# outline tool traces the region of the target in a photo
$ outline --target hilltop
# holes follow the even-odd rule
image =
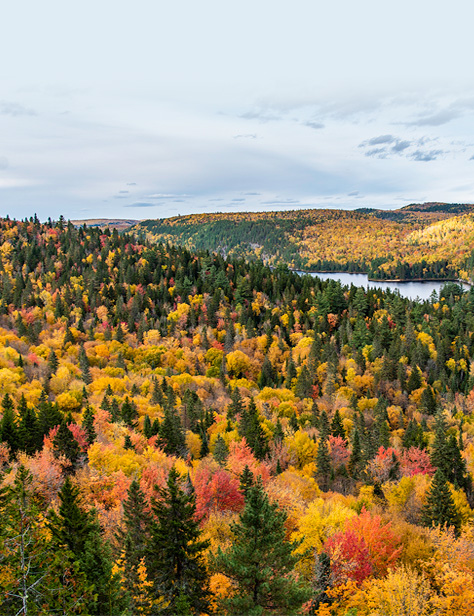
[[[436,203],[412,204],[396,210],[380,210],[365,208],[353,211],[320,209],[278,212],[197,214],[154,220],[141,221],[134,227],[135,231],[145,231],[149,240],[156,242],[167,242],[184,246],[192,250],[209,250],[227,257],[263,260],[267,265],[276,266],[283,263],[294,269],[309,271],[343,271],[368,273],[371,278],[380,280],[393,279],[407,280],[424,278],[447,279],[459,278],[470,279],[472,266],[471,252],[474,247],[471,235],[474,204],[446,204]],[[432,237],[443,237],[443,242],[433,242]]]

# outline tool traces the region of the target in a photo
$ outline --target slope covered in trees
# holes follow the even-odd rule
[[[225,256],[262,260],[269,265],[287,264],[290,268],[308,271],[339,271],[364,272],[374,279],[420,279],[424,278],[449,279],[471,279],[473,268],[472,250],[474,251],[472,205],[436,204],[424,204],[417,206],[413,205],[394,211],[363,209],[354,211],[332,210],[304,210],[291,212],[200,214],[157,220],[143,221],[134,228],[138,231],[144,230],[150,240],[183,245],[192,250],[203,249],[217,252]]]
[[[472,474],[474,470],[474,290],[465,293],[456,283],[447,284],[439,297],[420,304],[380,290],[347,287],[263,265],[146,241],[136,236],[58,222],[44,225],[33,220],[0,222],[0,469],[0,614],[291,614],[422,614],[465,615],[474,613],[474,555]]]

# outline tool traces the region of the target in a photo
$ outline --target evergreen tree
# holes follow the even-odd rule
[[[227,459],[229,452],[229,450],[224,440],[220,434],[218,434],[214,447],[214,457],[217,462],[222,466],[224,465]]]
[[[293,386],[293,382],[297,377],[297,373],[295,365],[293,359],[291,352],[287,364],[287,373],[285,382],[285,386],[289,389]]]
[[[444,414],[441,410],[436,416],[435,437],[430,458],[431,459],[431,463],[434,467],[439,468],[444,472],[449,464],[448,458],[447,435],[446,437],[447,428]]]
[[[275,443],[279,443],[283,442],[284,434],[280,418],[278,418],[275,427],[273,435],[273,439]]]
[[[8,444],[11,454],[15,455],[19,446],[19,440],[18,429],[15,420],[15,416],[13,408],[13,404],[9,395],[10,394],[5,394],[2,402],[3,414],[0,424],[0,442],[4,442]]]
[[[150,527],[151,537],[148,547],[147,568],[149,578],[153,583],[152,592],[157,602],[155,609],[155,614],[175,615],[179,607],[186,603],[191,614],[210,613],[209,602],[208,576],[202,555],[209,543],[200,540],[200,531],[198,522],[195,518],[196,509],[194,492],[187,494],[180,488],[178,471],[173,467],[170,471],[166,487],[159,490],[159,499],[153,499],[152,506],[154,517]]]
[[[330,477],[331,471],[331,462],[328,443],[328,436],[320,437],[316,459],[318,484],[326,492],[329,488]]]
[[[262,366],[261,372],[258,380],[258,384],[261,390],[265,387],[271,387],[275,385],[275,381],[276,377],[275,372],[271,363],[268,357],[269,356],[265,356]]]
[[[70,464],[70,471],[72,472],[75,468],[78,462],[81,451],[78,443],[69,429],[65,420],[63,419],[53,440],[53,450],[56,457],[63,455],[66,457]]]
[[[93,510],[87,512],[81,505],[79,495],[79,489],[73,485],[70,477],[67,476],[59,493],[60,505],[58,513],[53,510],[50,511],[48,525],[53,537],[53,541],[59,548],[65,545],[71,554],[70,560],[78,563],[79,569],[84,575],[92,590],[92,596],[87,605],[86,612],[92,616],[120,613],[122,606],[119,596],[118,576],[112,572],[112,561],[110,547],[102,539],[99,526]]]
[[[336,409],[331,425],[331,432],[332,436],[336,437],[340,437],[346,440],[346,433],[342,421],[339,409]]]
[[[97,435],[94,425],[94,418],[95,414],[91,406],[87,406],[84,411],[83,415],[82,426],[86,432],[87,440],[88,444],[91,445],[96,441]]]
[[[164,418],[160,425],[159,438],[159,444],[167,454],[182,456],[186,449],[185,437],[179,416],[175,411],[165,408]]]
[[[312,380],[308,369],[305,364],[301,369],[296,381],[295,388],[295,395],[302,399],[305,398],[310,398],[312,393]]]
[[[90,372],[89,361],[83,345],[81,345],[79,353],[79,363],[82,373],[82,379],[88,386],[92,382],[92,378]]]
[[[153,435],[153,430],[150,418],[148,414],[146,414],[144,418],[143,428],[143,432],[144,436],[148,439],[152,437]]]
[[[264,431],[261,425],[257,408],[253,399],[251,399],[248,406],[246,417],[246,423],[244,435],[255,456],[261,461],[269,452],[267,439]]]
[[[352,450],[350,456],[348,465],[348,469],[350,473],[353,478],[357,479],[363,468],[364,464],[362,449],[360,439],[359,430],[356,428],[354,432],[354,435],[352,443]]]
[[[429,415],[435,415],[437,410],[437,405],[435,396],[432,388],[429,384],[423,391],[421,398],[421,406],[424,412]]]
[[[240,394],[239,388],[236,386],[231,395],[231,403],[227,409],[227,415],[228,419],[233,420],[235,419],[237,415],[241,416],[244,408]]]
[[[59,409],[57,404],[45,401],[40,403],[39,407],[38,420],[40,432],[43,437],[49,434],[50,430],[60,425],[63,419],[63,416]]]
[[[412,368],[410,376],[407,383],[407,390],[410,395],[414,390],[418,389],[422,386],[421,373],[419,368],[416,364]]]
[[[135,478],[128,489],[127,498],[123,503],[123,528],[116,533],[116,538],[121,549],[119,562],[123,571],[123,585],[126,592],[131,613],[138,613],[142,614],[151,613],[151,603],[150,598],[140,594],[138,590],[142,582],[140,578],[147,554],[147,546],[150,540],[150,532],[151,516],[148,512],[146,498]]]
[[[246,464],[240,476],[240,482],[239,489],[246,497],[248,489],[254,484],[254,476],[247,464]]]
[[[0,614],[74,614],[82,611],[87,599],[92,598],[84,579],[76,566],[64,566],[71,554],[63,548],[60,552],[44,531],[44,518],[32,488],[32,475],[21,465],[17,470],[13,485],[0,489],[0,569],[4,573],[0,578]]]
[[[18,427],[18,443],[19,449],[23,451],[28,455],[32,455],[42,448],[42,439],[39,428],[38,421],[36,414],[27,404],[23,394],[18,407],[19,424]]]
[[[136,428],[137,424],[138,412],[136,406],[134,402],[129,400],[128,396],[126,396],[123,404],[122,405],[121,412],[122,418],[126,426],[128,426],[132,428]]]
[[[286,540],[286,532],[285,527],[286,513],[278,509],[277,505],[270,503],[259,478],[256,483],[247,489],[244,509],[237,522],[230,525],[235,540],[225,553],[219,548],[213,563],[215,569],[230,579],[235,586],[235,594],[222,601],[229,614],[254,614],[273,613],[292,614],[297,612],[308,595],[306,590],[296,578],[294,571],[296,558],[292,553],[296,545]]]
[[[425,526],[449,526],[453,527],[456,533],[459,533],[461,523],[447,482],[442,471],[438,469],[433,477],[431,485],[426,496],[426,503],[422,512],[422,521]]]

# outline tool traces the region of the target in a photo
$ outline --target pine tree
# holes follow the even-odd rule
[[[13,404],[9,395],[10,394],[5,394],[2,402],[3,414],[0,424],[0,442],[4,442],[8,444],[12,455],[15,455],[19,446],[19,440],[18,429],[15,420],[15,416],[13,408]]]
[[[356,479],[362,470],[364,463],[360,439],[359,431],[356,427],[354,434],[352,444],[352,449],[348,465],[348,469],[352,477]]]
[[[185,600],[191,614],[209,613],[209,601],[208,576],[202,555],[208,546],[208,542],[200,540],[200,529],[195,517],[196,508],[194,491],[188,494],[179,486],[179,476],[174,466],[170,471],[166,487],[159,490],[159,499],[153,499],[152,506],[154,517],[150,527],[151,537],[148,547],[147,568],[149,578],[153,583],[152,592],[157,602],[155,606],[156,614],[174,615]]]
[[[82,379],[88,386],[92,382],[92,378],[90,372],[89,361],[83,345],[81,345],[79,353],[79,363],[82,373]]]
[[[83,415],[82,426],[86,432],[88,445],[91,445],[96,441],[97,435],[94,425],[94,418],[95,414],[91,406],[87,406],[84,411]]]
[[[246,496],[247,492],[250,487],[254,485],[254,476],[247,464],[246,464],[240,476],[240,481],[239,488],[242,493]]]
[[[312,393],[312,382],[310,374],[305,364],[301,369],[296,381],[295,388],[295,395],[302,399],[305,398],[310,398]]]
[[[227,409],[227,418],[231,420],[235,419],[237,415],[241,416],[244,409],[238,386],[233,391],[231,395],[231,403]]]
[[[236,587],[232,596],[223,600],[224,606],[229,614],[253,614],[274,613],[291,614],[297,611],[307,597],[307,592],[296,578],[294,571],[296,558],[292,553],[296,545],[286,540],[286,532],[285,527],[286,513],[278,509],[277,505],[270,503],[259,478],[255,484],[247,489],[244,509],[237,522],[230,525],[235,540],[225,553],[219,548],[213,563],[214,568],[230,579]]]
[[[343,426],[342,419],[340,414],[339,409],[336,409],[331,425],[331,432],[332,436],[336,437],[340,437],[346,440],[346,434],[345,430]]]
[[[74,470],[78,462],[81,451],[78,443],[69,429],[65,419],[63,419],[53,440],[53,450],[56,457],[63,455],[67,458],[70,464],[71,473]]]
[[[134,402],[129,400],[128,396],[126,396],[123,404],[122,405],[121,412],[122,418],[126,426],[133,428],[137,426],[138,411]]]
[[[243,434],[256,457],[261,460],[269,453],[268,444],[266,436],[260,422],[258,411],[253,399],[251,399],[249,403],[245,416],[245,423],[242,427]]]
[[[279,443],[283,442],[284,434],[280,418],[278,418],[275,427],[273,434],[273,439],[275,443]]]
[[[153,430],[150,418],[148,414],[146,414],[144,418],[143,427],[143,432],[144,436],[148,439],[152,437],[153,435]]]
[[[179,416],[175,411],[165,408],[164,418],[160,425],[159,438],[159,444],[167,454],[181,456],[185,453],[186,446],[184,433]]]
[[[86,511],[81,505],[78,488],[72,484],[71,477],[67,476],[59,493],[60,505],[58,512],[50,510],[48,524],[56,549],[64,547],[70,552],[70,556],[66,556],[70,563],[77,562],[80,571],[85,577],[92,590],[92,595],[87,604],[86,612],[92,616],[120,613],[122,605],[119,595],[118,576],[112,570],[111,550],[107,543],[103,541],[94,510]]]
[[[447,437],[446,436],[447,428],[444,414],[441,410],[436,416],[435,437],[430,458],[431,459],[431,463],[434,467],[439,468],[443,471],[447,470],[447,465],[449,464],[448,457]]]
[[[65,548],[59,551],[44,531],[44,516],[32,489],[32,475],[21,465],[16,472],[14,483],[0,491],[0,569],[5,574],[0,577],[0,614],[41,614],[52,613],[71,614],[78,613],[85,602],[86,598],[90,598],[84,578],[74,565],[65,566],[65,561],[72,556]]]
[[[27,404],[23,394],[18,407],[19,424],[18,427],[18,437],[19,449],[28,455],[32,455],[37,451],[41,449],[42,444],[42,440],[37,419],[36,414]]]
[[[419,367],[416,365],[414,365],[407,383],[407,390],[410,395],[414,390],[418,389],[422,386],[421,373]]]
[[[213,452],[215,460],[222,466],[224,465],[227,459],[229,452],[229,450],[224,440],[220,434],[218,434],[214,447],[214,452]]]
[[[452,526],[458,535],[461,525],[459,515],[457,511],[447,482],[442,471],[438,469],[433,477],[431,485],[426,495],[426,503],[422,511],[422,521],[425,526]]]
[[[432,388],[429,384],[423,391],[421,398],[421,406],[424,412],[429,415],[435,415],[437,410],[437,405],[435,396]]]
[[[261,390],[265,387],[271,387],[275,385],[275,380],[276,376],[272,365],[268,357],[269,356],[265,356],[262,366],[261,372],[258,380],[258,384]]]
[[[326,436],[320,438],[318,448],[316,459],[318,484],[326,492],[329,488],[330,477],[331,471],[331,462],[328,443],[328,437]]]
[[[116,533],[116,538],[120,547],[120,557],[119,562],[123,571],[123,585],[128,598],[129,606],[132,614],[138,613],[142,614],[151,613],[151,604],[150,597],[136,592],[142,583],[141,577],[147,554],[147,546],[150,540],[150,532],[151,516],[148,512],[146,499],[137,480],[133,480],[129,488],[126,499],[123,503],[123,528]]]
[[[297,373],[295,365],[293,359],[291,352],[287,364],[287,373],[285,382],[285,386],[289,389],[293,386],[293,382],[297,377]]]

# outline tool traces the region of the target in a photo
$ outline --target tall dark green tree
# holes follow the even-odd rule
[[[329,452],[328,437],[326,436],[322,436],[319,441],[316,459],[317,473],[317,479],[318,483],[323,490],[327,491],[329,488],[331,472],[331,461]]]
[[[340,437],[344,439],[346,438],[346,434],[345,430],[343,426],[342,419],[340,414],[339,409],[336,409],[331,425],[331,432],[332,436],[336,437]]]
[[[103,540],[94,510],[87,511],[82,505],[78,488],[74,485],[67,475],[59,494],[60,504],[58,512],[50,510],[48,524],[53,540],[58,549],[65,546],[70,554],[71,567],[75,563],[85,578],[93,594],[87,603],[86,612],[92,616],[114,615],[121,613],[123,606],[120,596],[118,576],[113,573],[113,562],[109,545]]]
[[[0,442],[4,442],[8,444],[11,454],[15,455],[19,446],[19,439],[18,430],[15,419],[15,415],[12,401],[8,393],[6,393],[2,401],[2,407],[3,415],[0,424]]]
[[[132,613],[151,614],[151,599],[141,595],[137,591],[141,584],[140,573],[141,564],[145,564],[147,553],[147,547],[150,540],[150,532],[151,514],[148,512],[146,498],[137,480],[134,479],[130,485],[127,495],[127,499],[123,502],[123,527],[116,534],[116,538],[121,550],[120,561],[123,572],[123,584],[127,597],[129,608]]]
[[[18,416],[19,420],[18,427],[18,439],[19,449],[30,455],[32,455],[42,447],[42,436],[40,433],[37,416],[33,409],[28,406],[23,395],[18,406]]]
[[[83,415],[82,426],[86,432],[87,440],[88,444],[90,445],[95,442],[97,435],[94,425],[94,418],[95,414],[91,406],[88,405],[85,409]]]
[[[292,553],[297,545],[287,541],[285,527],[286,513],[279,510],[277,505],[270,503],[259,478],[256,483],[247,489],[244,509],[237,522],[231,525],[234,540],[229,549],[223,552],[220,548],[213,562],[214,569],[229,578],[235,586],[234,594],[223,602],[228,613],[237,615],[290,614],[297,613],[304,601],[308,596],[307,591],[296,577],[294,570],[296,559]]]
[[[70,471],[72,472],[78,463],[81,452],[79,444],[68,427],[66,420],[63,419],[53,440],[53,451],[55,456],[58,457],[62,455],[66,457],[70,464]]]
[[[148,547],[147,568],[149,578],[153,583],[152,592],[156,601],[154,614],[173,615],[184,608],[191,614],[206,614],[210,612],[209,601],[210,596],[208,576],[202,553],[208,548],[208,543],[200,538],[201,533],[198,522],[195,518],[196,508],[194,491],[184,491],[179,484],[179,475],[174,466],[170,471],[166,487],[159,490],[158,498],[152,500],[152,510],[154,517],[150,527],[151,537]]]
[[[425,526],[448,526],[453,527],[456,533],[459,533],[461,522],[457,511],[447,482],[442,471],[438,469],[433,477],[431,485],[426,495],[426,503],[422,511],[422,521]]]
[[[167,454],[183,456],[186,449],[185,437],[180,418],[177,412],[166,407],[164,413],[164,418],[160,425],[159,434],[159,444]]]

